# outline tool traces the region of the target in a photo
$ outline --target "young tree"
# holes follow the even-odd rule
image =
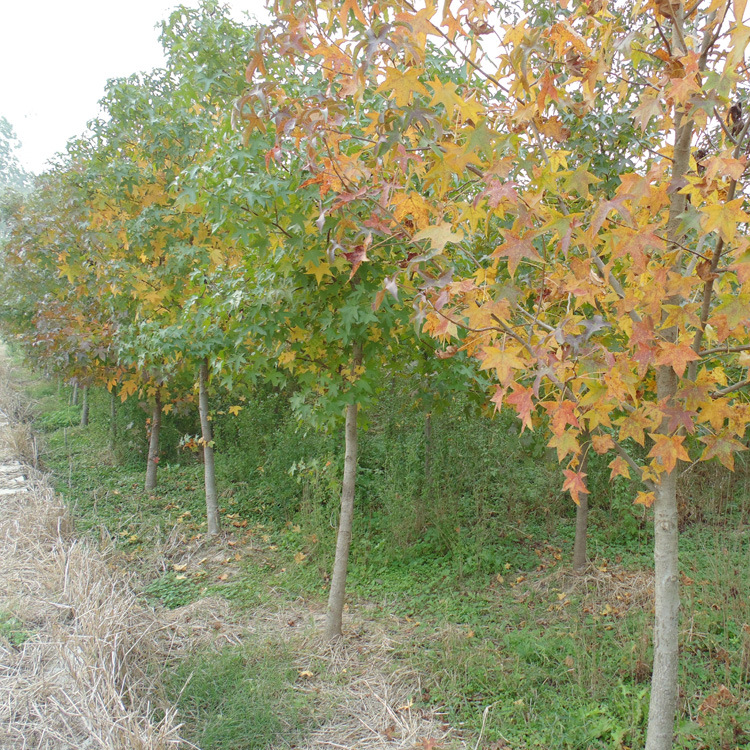
[[[741,395],[747,384],[750,272],[744,191],[750,119],[742,115],[747,89],[745,3],[713,0],[613,3],[606,0],[565,0],[550,5],[494,9],[486,2],[417,6],[405,0],[338,4],[278,1],[278,34],[267,33],[247,69],[258,99],[266,97],[279,142],[268,158],[277,159],[282,139],[296,136],[319,181],[324,212],[369,210],[369,223],[381,238],[399,238],[405,254],[385,270],[383,294],[416,285],[417,320],[435,337],[453,337],[496,378],[491,401],[515,409],[525,430],[538,426],[543,409],[560,462],[566,463],[564,487],[577,503],[587,494],[584,443],[600,454],[612,453],[612,476],[634,474],[644,485],[635,501],[654,508],[655,550],[654,664],[646,750],[666,750],[672,746],[677,700],[678,617],[677,486],[681,462],[718,458],[729,469],[746,433],[750,410]],[[292,97],[280,93],[272,63],[280,56],[305,59],[317,66]],[[607,151],[579,150],[570,136],[583,130],[593,134]],[[591,168],[597,158],[618,162],[619,174],[605,179]]]

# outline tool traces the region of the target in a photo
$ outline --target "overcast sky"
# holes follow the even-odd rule
[[[87,122],[99,113],[97,103],[109,78],[124,76],[161,65],[163,60],[156,26],[180,1],[174,0],[0,0],[0,114],[9,120],[23,144],[18,156],[25,168],[37,172],[42,170],[46,161],[64,148],[68,139],[83,132]],[[267,18],[263,0],[227,0],[238,17],[246,10],[261,20]],[[185,0],[183,4],[196,7],[199,0]],[[243,70],[243,61],[238,61],[238,70]]]

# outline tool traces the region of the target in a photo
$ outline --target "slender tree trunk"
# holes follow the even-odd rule
[[[110,391],[110,449],[114,452],[118,435],[117,414],[117,404],[116,395],[114,391]]]
[[[345,593],[346,578],[351,541],[357,462],[357,423],[358,403],[350,403],[346,409],[345,438],[345,463],[341,497],[341,508],[334,566],[331,581],[325,630],[325,637],[329,642],[342,637],[342,621]],[[356,343],[353,348],[353,367],[358,367],[362,360],[362,346]]]
[[[80,423],[82,427],[88,426],[89,422],[89,387],[85,385],[82,389],[82,408],[81,421]]]
[[[580,572],[585,566],[587,562],[587,531],[589,504],[588,501],[588,494],[580,492],[579,499],[576,509],[576,518],[575,537],[573,555],[573,572]],[[588,462],[588,454],[591,446],[588,431],[583,434],[582,446],[583,454],[581,461],[581,471],[587,474]]]
[[[159,437],[162,413],[161,392],[160,388],[157,388],[153,408],[146,478],[145,487],[146,491],[151,491],[156,488],[157,480],[157,470],[159,458]]]
[[[655,575],[654,599],[655,603],[654,656],[646,750],[672,750],[678,697],[679,593],[677,482],[677,468],[670,475],[663,475],[657,488],[654,509],[655,537],[654,545]],[[671,367],[660,367],[657,372],[657,393],[659,401],[673,398],[677,387],[677,377]]]
[[[71,406],[77,406],[79,401],[78,396],[78,382],[74,380],[70,401]]]
[[[207,392],[208,368],[206,359],[200,364],[199,377],[199,411],[202,431],[204,460],[204,473],[207,516],[207,535],[216,535],[220,530],[220,526],[215,477],[213,442],[211,424],[209,420],[209,404]]]

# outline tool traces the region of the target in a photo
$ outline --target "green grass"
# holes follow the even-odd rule
[[[293,746],[293,740],[316,723],[315,715],[324,709],[317,704],[314,693],[301,689],[304,680],[291,664],[293,655],[288,644],[271,639],[257,639],[240,647],[227,648],[217,653],[203,653],[184,661],[169,677],[167,686],[170,699],[176,703],[182,720],[187,723],[186,738],[201,747],[217,750],[262,750],[281,738],[286,746]]]
[[[445,712],[446,719],[476,739],[484,720],[483,742],[549,750],[624,750],[643,746],[648,704],[652,617],[650,604],[617,599],[595,582],[566,595],[568,561],[572,547],[574,508],[558,491],[559,477],[534,436],[524,446],[510,427],[456,414],[455,432],[437,436],[424,528],[416,527],[413,498],[421,491],[420,419],[408,417],[379,431],[377,414],[362,441],[362,471],[348,586],[351,611],[365,612],[397,633],[397,662],[421,674],[422,693],[416,703]],[[332,438],[298,434],[269,395],[242,410],[243,420],[217,422],[219,491],[224,525],[242,552],[226,581],[193,572],[142,570],[146,601],[175,608],[208,594],[221,594],[249,616],[259,606],[281,608],[301,599],[319,607],[325,602],[334,545],[341,463]],[[682,600],[679,749],[728,750],[750,747],[750,581],[747,563],[750,552],[750,495],[746,470],[734,478],[704,469],[692,473],[686,492],[695,502],[681,539]],[[121,439],[129,450],[109,451],[106,395],[91,393],[92,425],[86,429],[61,423],[68,408],[42,383],[40,404],[48,449],[43,458],[75,512],[78,531],[101,536],[103,527],[133,566],[149,564],[149,550],[177,524],[188,543],[204,531],[201,465],[167,443],[156,492],[143,492],[146,411],[128,406],[121,412]],[[178,701],[191,739],[205,749],[265,747],[307,731],[318,708],[298,688],[287,645],[262,640],[217,654],[203,653],[167,673],[175,697],[191,672],[193,676]],[[589,554],[599,568],[640,575],[652,567],[652,528],[644,510],[634,508],[626,482],[607,483],[606,464],[594,467]],[[192,428],[183,415],[183,428],[172,425],[172,438]]]

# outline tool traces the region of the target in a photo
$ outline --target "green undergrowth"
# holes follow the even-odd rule
[[[474,744],[481,730],[483,747],[558,750],[626,750],[643,746],[649,694],[652,616],[649,571],[652,566],[652,526],[648,511],[632,505],[633,488],[621,479],[610,484],[605,460],[591,461],[590,566],[578,579],[570,573],[575,511],[568,498],[561,496],[559,470],[536,433],[520,435],[513,420],[486,418],[461,401],[433,417],[428,475],[425,471],[424,416],[399,394],[384,396],[381,410],[371,413],[361,439],[356,518],[350,567],[348,619],[383,622],[394,635],[394,666],[407,665],[421,675],[421,691],[413,696],[414,706],[439,711]],[[199,432],[194,415],[168,417],[157,491],[143,492],[147,412],[143,405],[122,405],[118,415],[118,443],[110,447],[108,394],[92,391],[90,427],[78,427],[75,410],[67,402],[69,391],[38,381],[32,390],[45,443],[44,462],[74,511],[77,529],[115,545],[144,582],[143,598],[151,604],[177,608],[206,595],[222,595],[249,618],[258,607],[281,609],[302,600],[315,609],[324,607],[333,553],[342,467],[341,437],[302,430],[288,414],[284,395],[271,390],[246,397],[239,417],[216,413],[215,426],[221,514],[225,531],[210,561],[180,569],[154,569],[150,552],[176,529],[186,548],[199,543],[205,530],[202,467],[194,453],[179,449],[181,437]],[[746,466],[740,461],[736,476],[702,465],[687,474],[681,520],[682,611],[680,716],[676,747],[703,750],[750,748],[750,586],[747,563],[750,552],[750,497]],[[199,653],[167,674],[191,739],[202,748],[282,747],[314,725],[321,709],[306,691],[299,691],[287,646],[264,639],[218,654]]]
[[[255,639],[240,646],[227,648],[217,653],[202,653],[183,661],[168,677],[166,686],[169,697],[174,701],[186,726],[185,738],[202,748],[212,748],[216,750],[262,750],[283,738],[284,747],[294,746],[294,740],[319,722],[320,712],[325,710],[313,693],[301,689],[304,682],[293,665],[293,654],[289,645],[274,639]]]

